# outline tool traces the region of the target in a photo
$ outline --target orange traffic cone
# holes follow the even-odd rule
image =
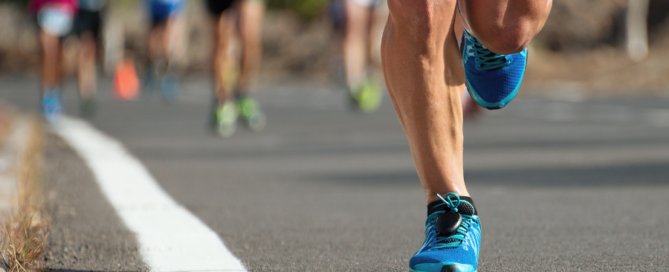
[[[139,90],[139,79],[138,79],[134,63],[132,59],[126,58],[121,61],[117,66],[115,73],[113,84],[114,93],[117,99],[126,100],[132,100],[136,98],[138,94]]]

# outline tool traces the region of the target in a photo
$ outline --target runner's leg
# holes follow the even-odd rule
[[[42,56],[41,68],[42,86],[42,91],[46,90],[47,87],[57,87],[60,85],[61,77],[61,69],[62,47],[61,40],[58,36],[41,31],[40,32],[39,37],[40,41]]]
[[[387,24],[382,47],[383,66],[387,85],[394,106],[409,142],[417,171],[425,192],[427,204],[440,199],[435,195],[453,192],[461,196],[469,195],[464,183],[462,159],[463,141],[462,123],[463,121],[461,99],[464,88],[464,73],[453,27],[456,5],[456,0],[389,0],[390,17]]]
[[[344,66],[347,88],[349,100],[356,109],[366,113],[372,113],[380,106],[382,99],[382,89],[368,73],[368,69],[370,64],[370,58],[372,39],[371,34],[374,11],[378,1],[372,0],[345,0],[346,17],[345,32],[343,44]]]
[[[212,22],[214,33],[214,49],[212,67],[214,83],[214,95],[218,100],[218,104],[221,104],[227,100],[231,99],[232,93],[230,89],[230,71],[227,70],[229,61],[228,51],[232,34],[234,30],[235,20],[234,16],[228,12],[224,12],[217,16],[215,16]]]
[[[96,72],[96,43],[95,38],[92,32],[86,31],[80,35],[79,40],[78,65],[77,71],[79,90],[82,100],[92,99],[95,95],[97,87]]]
[[[461,100],[464,89],[465,77],[453,24],[456,10],[456,0],[389,0],[390,15],[384,36],[382,55],[385,75],[390,95],[401,123],[407,136],[417,171],[425,192],[428,214],[425,224],[425,240],[420,248],[408,262],[412,272],[442,271],[456,272],[476,272],[478,265],[481,231],[477,210],[465,186],[463,171],[463,116]]]
[[[507,55],[520,52],[526,48],[531,40],[541,31],[547,19],[551,9],[553,0],[459,0],[459,6],[466,29],[481,42],[481,44],[494,53]]]
[[[352,0],[344,1],[346,15],[345,32],[343,44],[344,66],[346,78],[346,82],[349,87],[357,86],[365,80],[369,58],[368,56],[369,48],[368,44],[370,33],[371,8],[368,6],[361,5]]]
[[[231,89],[237,75],[234,70],[229,55],[229,49],[235,25],[236,16],[230,9],[233,1],[208,0],[207,4],[211,14],[213,15],[214,45],[214,56],[212,66],[214,85],[213,91],[214,97],[212,112],[212,119],[214,127],[218,134],[223,137],[228,137],[232,136],[236,129],[236,123],[238,116],[238,110]]]
[[[164,53],[162,51],[163,47],[161,42],[163,38],[164,34],[164,26],[159,24],[160,25],[153,25],[150,30],[149,33],[147,45],[149,63],[154,64],[159,58],[163,56]]]
[[[243,47],[241,63],[241,71],[237,91],[241,94],[246,94],[250,91],[259,70],[262,56],[262,23],[265,11],[265,3],[261,0],[243,0],[239,6],[239,34]]]

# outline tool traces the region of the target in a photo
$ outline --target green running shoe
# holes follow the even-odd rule
[[[381,104],[382,98],[382,91],[380,87],[372,80],[368,79],[362,83],[359,87],[349,89],[349,95],[354,106],[358,109],[365,113],[371,113],[377,110]]]
[[[260,131],[265,128],[266,122],[266,118],[260,107],[258,102],[254,98],[246,96],[240,96],[237,100],[237,107],[239,115],[244,121],[249,128],[254,131]]]
[[[219,104],[217,108],[216,115],[217,130],[218,134],[222,137],[228,137],[232,136],[235,131],[236,127],[236,123],[238,115],[235,103],[231,101],[227,101],[222,104]]]

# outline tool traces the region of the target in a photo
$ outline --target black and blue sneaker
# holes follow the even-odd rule
[[[518,53],[507,55],[499,55],[487,49],[473,36],[465,30],[464,35],[462,51],[462,57],[466,75],[466,85],[469,92],[474,101],[481,106],[488,109],[499,109],[505,106],[514,99],[521,85],[526,67],[527,59],[527,48]]]
[[[419,250],[410,260],[410,272],[475,272],[477,269],[481,237],[481,225],[473,201],[468,197],[461,197],[454,193],[447,193],[445,199],[438,195],[441,200],[429,204],[425,231],[426,237],[425,241]]]

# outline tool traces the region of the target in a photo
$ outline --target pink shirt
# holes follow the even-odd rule
[[[36,16],[39,11],[46,5],[51,4],[59,5],[67,9],[73,16],[77,12],[78,8],[78,0],[31,0],[29,4],[29,9],[32,15]]]

